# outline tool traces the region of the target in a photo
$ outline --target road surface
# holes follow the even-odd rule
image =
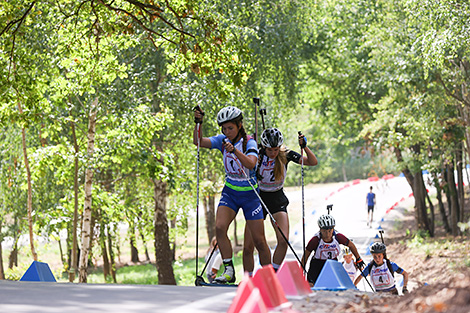
[[[226,312],[236,293],[236,288],[224,287],[162,286],[148,285],[74,284],[66,283],[0,281],[0,312],[135,312],[173,312]],[[392,213],[395,207],[412,203],[411,190],[405,179],[398,177],[390,179],[372,182],[365,180],[341,184],[334,184],[321,187],[306,188],[304,194],[304,204],[306,232],[306,243],[318,231],[317,220],[321,214],[326,214],[326,204],[334,204],[331,214],[335,217],[338,230],[353,239],[365,261],[371,259],[367,254],[367,248],[376,238],[378,227],[389,226],[398,215]],[[291,218],[291,242],[298,255],[302,257],[303,235],[301,218],[302,204],[301,190],[287,190],[287,195],[290,201],[289,210]],[[377,205],[374,216],[375,220],[371,228],[366,225],[367,212],[365,204],[366,195],[372,185],[377,196]],[[289,252],[286,259],[296,260],[293,253]]]

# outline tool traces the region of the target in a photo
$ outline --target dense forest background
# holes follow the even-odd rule
[[[18,241],[21,235],[29,235],[32,258],[39,259],[34,245],[38,237],[52,240],[65,230],[68,237],[63,250],[64,270],[69,272],[69,281],[86,282],[92,246],[112,273],[118,240],[129,241],[133,258],[137,254],[136,241],[153,242],[159,284],[174,284],[173,262],[176,236],[185,236],[188,231],[188,218],[196,210],[196,148],[192,143],[193,109],[198,104],[207,114],[202,128],[205,135],[217,134],[216,113],[225,105],[235,105],[244,111],[244,125],[251,134],[255,132],[255,108],[252,97],[259,97],[266,112],[266,126],[280,128],[286,137],[287,146],[295,150],[297,132],[302,131],[319,160],[319,167],[305,169],[305,183],[332,182],[403,173],[414,192],[416,224],[422,231],[432,236],[437,217],[451,235],[459,235],[464,218],[462,209],[465,202],[462,173],[470,155],[470,62],[470,7],[467,1],[408,0],[258,1],[130,0],[34,1],[0,0],[0,242],[7,238],[13,242],[11,251],[0,251],[0,278],[5,278],[3,259],[7,257],[10,269],[18,264]],[[216,151],[201,151],[201,201],[207,225],[213,225],[215,198],[223,183],[223,168]],[[434,208],[424,184],[423,171],[429,172],[437,189],[438,208]],[[297,171],[289,171],[287,185],[300,185],[300,177]],[[125,238],[119,238],[119,227],[123,223],[129,228]],[[210,239],[214,231],[208,227],[207,235]]]

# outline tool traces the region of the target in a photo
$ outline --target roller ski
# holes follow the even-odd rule
[[[214,280],[214,282],[212,283],[206,282],[202,276],[196,276],[195,286],[200,286],[219,287],[238,287],[238,285],[233,283],[219,283]]]

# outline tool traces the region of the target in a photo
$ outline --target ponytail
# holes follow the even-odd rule
[[[243,139],[243,151],[241,152],[245,153],[247,149],[247,141],[248,141],[246,132],[242,123],[240,121],[239,125],[240,125],[239,133],[240,135]]]
[[[286,152],[284,148],[285,147],[281,147],[277,156],[276,157],[274,167],[274,173],[275,181],[279,182],[280,180],[281,182],[283,178],[285,173],[287,161]]]
[[[259,149],[258,164],[256,172],[258,180],[262,180],[263,178],[260,172],[261,165],[265,155],[265,148],[262,146],[261,145]]]

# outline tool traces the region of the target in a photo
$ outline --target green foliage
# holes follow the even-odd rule
[[[118,268],[116,275],[118,284],[130,284],[153,285],[158,284],[158,280],[156,268],[154,264],[143,264],[141,265],[132,265]],[[189,259],[176,262],[174,266],[175,276],[178,286],[194,286],[195,279],[195,275],[194,271],[195,267],[195,263],[194,259]],[[107,281],[104,281],[104,277],[102,269],[92,270],[88,277],[88,283],[112,283],[111,278]],[[242,260],[241,256],[235,256],[233,260],[236,268],[239,269],[242,267]],[[239,283],[242,277],[237,277],[237,283]],[[200,258],[200,263],[204,263],[204,258]]]
[[[267,110],[266,127],[280,127],[291,150],[299,151],[296,132],[301,131],[308,137],[308,145],[318,157],[319,166],[305,168],[305,183],[347,180],[391,173],[397,174],[405,168],[417,173],[423,169],[439,172],[465,138],[467,130],[468,75],[464,70],[470,45],[468,4],[453,1],[339,0],[321,2],[311,1],[196,1],[192,0],[87,2],[83,1],[45,1],[29,3],[13,0],[0,3],[0,161],[0,214],[7,217],[2,234],[7,236],[25,232],[27,182],[21,144],[21,128],[25,129],[32,176],[35,232],[47,237],[70,228],[74,206],[74,161],[78,159],[79,209],[83,207],[84,172],[89,167],[94,169],[93,203],[100,220],[113,228],[123,221],[150,240],[154,237],[154,180],[164,181],[168,187],[167,216],[176,226],[170,230],[170,239],[185,236],[196,206],[196,147],[192,144],[193,108],[199,104],[206,113],[202,130],[205,137],[221,132],[215,121],[216,113],[225,105],[236,105],[244,111],[244,125],[250,135],[255,132],[255,114],[252,97],[261,97],[261,106]],[[220,152],[201,149],[200,154],[201,196],[218,194],[223,182],[224,173]],[[90,159],[86,151],[88,120],[91,103],[98,98],[98,114],[94,156]],[[288,170],[287,185],[299,185],[300,168],[293,166]],[[404,159],[397,163],[395,149],[401,150]],[[413,239],[419,245],[422,234]]]

